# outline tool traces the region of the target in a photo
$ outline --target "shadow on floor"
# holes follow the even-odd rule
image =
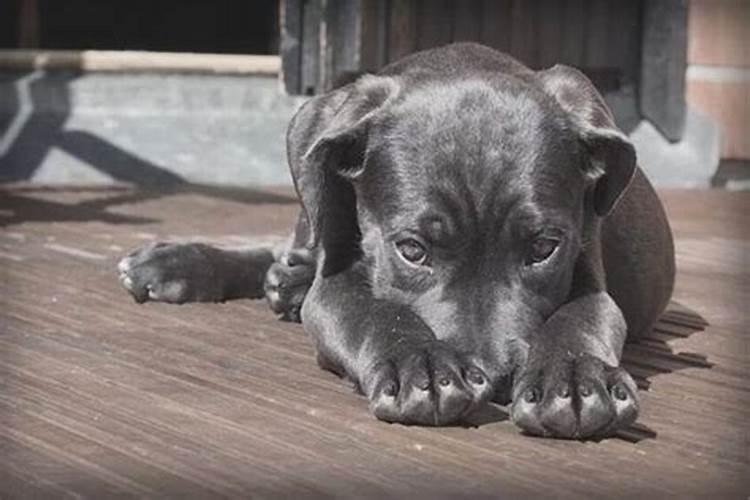
[[[95,221],[113,224],[145,224],[158,222],[157,219],[136,216],[132,216],[113,213],[106,210],[107,206],[89,207],[81,203],[69,204],[5,192],[0,197],[0,228],[27,222],[84,222]],[[100,202],[107,200],[96,200]]]
[[[153,188],[110,187],[94,188],[18,186],[6,190],[0,189],[0,227],[5,227],[26,222],[80,222],[97,221],[112,224],[142,224],[157,223],[160,219],[120,214],[108,211],[111,207],[154,200],[180,194],[194,194],[252,205],[267,204],[297,204],[297,198],[259,190],[240,188],[230,188],[182,182],[169,187]],[[69,204],[42,198],[34,195],[81,192],[104,195],[91,199]]]
[[[641,390],[648,390],[650,386],[649,378],[661,374],[669,373],[688,368],[713,368],[713,363],[709,362],[705,355],[688,352],[675,353],[669,344],[672,340],[689,337],[694,333],[705,330],[709,323],[698,314],[686,307],[676,302],[671,302],[667,309],[649,334],[626,344],[623,359],[623,365],[632,373]]]
[[[679,303],[672,301],[650,333],[641,338],[630,341],[625,346],[622,363],[624,368],[632,375],[640,390],[649,390],[652,377],[690,368],[702,368],[709,369],[714,366],[705,355],[691,352],[675,352],[669,343],[674,340],[689,337],[697,332],[703,331],[709,324],[702,316]],[[637,422],[633,426],[618,433],[618,437],[633,442],[656,437],[656,432]]]

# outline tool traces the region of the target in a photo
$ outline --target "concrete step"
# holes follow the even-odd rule
[[[108,183],[114,180],[140,184],[177,182],[182,180],[199,183],[245,185],[289,184],[290,180],[285,157],[285,131],[290,118],[304,99],[283,95],[277,78],[272,76],[126,73],[84,73],[59,70],[37,70],[29,72],[0,72],[0,180],[28,180],[50,183]]]

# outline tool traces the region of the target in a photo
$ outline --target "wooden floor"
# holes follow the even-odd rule
[[[650,338],[628,348],[625,362],[642,387],[643,412],[638,424],[616,438],[598,442],[569,442],[523,437],[500,408],[492,407],[471,419],[475,427],[423,428],[383,424],[369,415],[366,402],[341,381],[317,368],[312,348],[299,325],[277,321],[263,302],[242,301],[220,305],[136,305],[118,284],[114,264],[128,249],[159,238],[196,238],[239,244],[282,237],[298,209],[287,191],[222,191],[198,186],[168,193],[112,189],[44,189],[21,185],[0,189],[0,416],[0,498],[219,497],[453,497],[666,497],[747,498],[750,493],[750,409],[748,308],[750,304],[750,195],[744,193],[684,191],[662,193],[676,234],[679,273],[673,305]]]

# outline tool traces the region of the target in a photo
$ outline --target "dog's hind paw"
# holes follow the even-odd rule
[[[490,380],[478,366],[446,344],[438,341],[408,347],[376,363],[369,373],[365,382],[372,412],[379,420],[409,424],[432,425],[444,425],[456,422],[473,411],[488,400],[492,393]]]
[[[575,356],[570,354],[566,356],[557,355],[551,358],[531,359],[515,385],[511,415],[513,421],[526,432],[534,435],[573,439],[597,438],[609,436],[619,429],[626,427],[635,421],[638,411],[637,387],[628,373],[620,367],[610,367],[597,358],[587,354]]]

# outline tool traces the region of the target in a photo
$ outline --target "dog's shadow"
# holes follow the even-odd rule
[[[683,351],[675,352],[671,343],[677,340],[688,338],[697,332],[704,331],[709,324],[700,314],[677,302],[672,301],[650,332],[642,337],[628,341],[624,349],[622,363],[624,368],[631,374],[640,390],[646,391],[650,390],[651,379],[657,375],[666,374],[689,368],[711,369],[715,365],[703,354]],[[656,438],[656,433],[645,425],[637,423],[617,433],[617,437],[635,443],[645,439]]]
[[[685,306],[673,301],[668,307],[649,334],[628,342],[625,347],[623,355],[623,366],[633,377],[641,390],[648,390],[650,386],[650,379],[657,375],[669,373],[688,368],[713,368],[713,363],[709,362],[705,355],[691,352],[675,352],[669,342],[677,340],[687,338],[697,332],[702,331],[708,326],[708,322],[698,314]]]
[[[682,304],[672,301],[652,330],[645,336],[629,341],[624,348],[623,359],[623,366],[633,377],[640,390],[649,391],[652,377],[689,368],[699,368],[710,369],[714,365],[702,354],[681,351],[676,353],[670,343],[676,340],[687,338],[697,332],[703,331],[709,324],[702,316]],[[466,419],[465,426],[475,427],[509,420],[508,407],[491,404],[479,410]],[[618,431],[615,437],[634,443],[647,439],[654,439],[658,434],[644,424],[637,422],[626,429]]]

